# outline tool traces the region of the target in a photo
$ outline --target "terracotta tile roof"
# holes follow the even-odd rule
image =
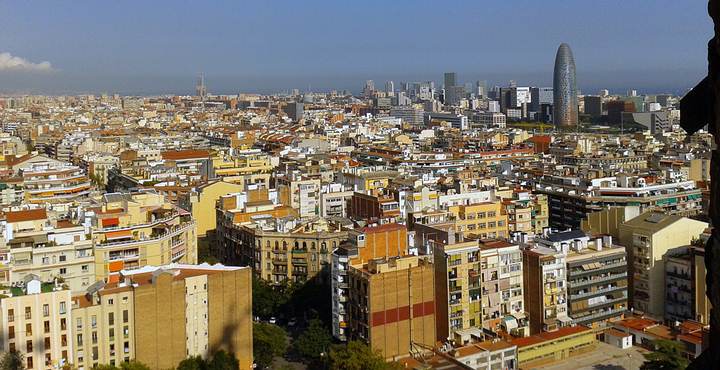
[[[643,331],[651,327],[658,325],[655,321],[649,319],[641,318],[628,318],[614,323],[615,326],[620,326],[640,331]]]
[[[377,226],[368,226],[361,229],[360,231],[366,234],[369,234],[385,232],[400,230],[401,229],[405,229],[406,226],[395,223],[391,223],[389,224],[385,224]]]
[[[185,150],[165,151],[161,153],[163,159],[168,160],[182,160],[189,159],[208,158],[211,154],[206,150],[198,150],[188,149],[190,150]]]
[[[6,215],[7,222],[12,223],[17,222],[37,220],[46,219],[47,215],[46,211],[43,207],[43,209],[38,209],[15,211],[7,212]]]

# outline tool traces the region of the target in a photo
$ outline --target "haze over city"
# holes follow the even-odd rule
[[[720,166],[720,1],[637,0],[325,1],[136,1],[0,1],[0,370],[715,370],[720,362]]]
[[[509,80],[531,85],[550,85],[556,45],[567,41],[574,49],[578,70],[578,89],[594,93],[602,87],[619,92],[631,87],[647,93],[683,93],[706,73],[704,44],[685,42],[689,39],[707,40],[711,29],[704,2],[648,1],[565,2],[551,1],[472,2],[460,1],[443,4],[439,12],[437,1],[294,2],[238,2],[132,1],[101,3],[87,1],[65,2],[0,2],[0,91],[7,93],[96,93],[149,94],[192,93],[196,74],[204,71],[211,93],[274,92],[295,88],[318,91],[341,90],[359,91],[365,79],[403,81],[440,80],[442,71],[455,70],[461,83],[486,79],[490,85],[506,85]]]

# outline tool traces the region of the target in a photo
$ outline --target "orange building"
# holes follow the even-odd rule
[[[427,348],[434,346],[436,337],[435,328],[434,271],[431,260],[425,256],[405,256],[407,257],[373,260],[359,268],[351,267],[349,273],[349,284],[360,288],[351,290],[350,301],[350,324],[353,338],[366,341],[375,350],[380,351],[385,358],[394,360],[408,356],[420,347]]]
[[[371,226],[360,229],[356,237],[357,251],[357,255],[350,259],[350,265],[361,265],[373,259],[378,258],[402,256],[407,254],[408,246],[407,230],[405,226],[396,223],[377,226]]]

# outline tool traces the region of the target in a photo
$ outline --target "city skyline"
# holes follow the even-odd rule
[[[363,81],[441,81],[443,71],[457,71],[459,83],[487,80],[490,85],[506,85],[512,79],[522,85],[551,86],[553,54],[549,51],[562,41],[574,45],[575,56],[583,65],[578,71],[580,90],[593,92],[601,88],[620,91],[630,88],[649,93],[682,93],[705,74],[703,47],[683,42],[686,37],[707,39],[708,20],[703,3],[688,9],[687,5],[661,1],[649,9],[642,1],[623,2],[623,12],[612,12],[613,6],[568,5],[557,2],[527,3],[521,7],[502,4],[464,4],[462,13],[451,7],[441,16],[431,3],[371,3],[366,6],[313,3],[303,7],[291,4],[217,4],[213,7],[191,4],[173,8],[161,3],[145,7],[140,15],[131,3],[104,5],[102,10],[87,3],[60,4],[45,3],[47,12],[36,14],[35,6],[7,3],[0,5],[0,20],[5,30],[0,37],[0,93],[114,93],[142,95],[192,93],[196,74],[205,72],[210,93],[225,94],[241,92],[272,93],[294,88],[317,91],[342,90],[360,91]],[[468,47],[467,39],[458,36],[479,28],[486,30],[477,46]],[[649,20],[641,26],[632,21],[638,17]],[[595,17],[567,17],[591,12]],[[673,32],[664,26],[670,22],[677,25]],[[413,20],[430,19],[417,27]]]

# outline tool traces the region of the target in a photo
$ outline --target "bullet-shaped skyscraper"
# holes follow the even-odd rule
[[[569,127],[576,126],[578,122],[578,103],[576,83],[576,68],[572,52],[570,48],[566,43],[562,43],[559,47],[556,56],[554,68],[553,99],[553,121],[556,127]]]

